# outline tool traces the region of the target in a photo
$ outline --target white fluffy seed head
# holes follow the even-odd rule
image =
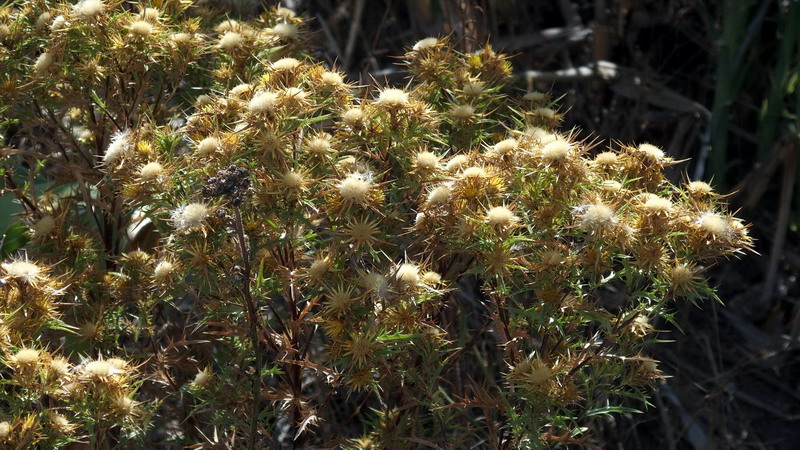
[[[282,185],[288,189],[292,190],[296,190],[301,188],[305,183],[305,178],[303,174],[299,172],[288,170],[282,174],[280,180]]]
[[[690,193],[696,196],[703,196],[711,194],[713,192],[713,188],[707,183],[702,181],[693,181],[688,184],[687,188]]]
[[[716,236],[727,236],[730,232],[727,220],[717,213],[711,212],[704,212],[699,218],[697,222],[701,230],[708,234]]]
[[[452,192],[450,187],[446,185],[440,185],[435,188],[428,194],[427,201],[428,205],[438,205],[447,203],[449,200]]]
[[[220,140],[215,137],[211,136],[203,139],[197,144],[196,153],[199,155],[206,155],[210,154],[214,152],[219,148],[220,144]]]
[[[42,268],[35,264],[24,260],[18,260],[7,263],[3,263],[0,265],[7,276],[17,279],[26,283],[31,284],[40,279],[42,275]]]
[[[611,228],[616,222],[614,211],[608,206],[602,203],[596,203],[585,207],[583,213],[580,218],[581,225],[585,228],[593,230],[606,229]]]
[[[639,145],[638,150],[644,154],[646,158],[658,161],[663,159],[665,155],[663,150],[653,145],[646,143]]]
[[[323,156],[329,153],[332,149],[331,140],[329,136],[325,136],[321,137],[316,137],[311,139],[307,141],[306,146],[309,153],[320,156]]]
[[[240,96],[243,94],[251,92],[253,88],[250,84],[246,83],[242,83],[233,87],[230,91],[230,95],[236,97]]]
[[[650,212],[655,213],[660,213],[669,212],[672,207],[672,202],[668,199],[658,196],[659,195],[649,194],[643,204],[644,209]]]
[[[570,143],[564,140],[557,140],[552,142],[551,142],[544,146],[541,151],[541,155],[544,160],[550,162],[561,161],[567,158],[571,152],[572,146]]]
[[[41,53],[34,64],[33,68],[34,72],[38,74],[42,74],[46,72],[51,66],[53,62],[54,58],[52,53],[48,52],[43,52],[45,53]]]
[[[529,91],[531,92],[527,92],[523,97],[523,100],[528,101],[532,101],[537,102],[542,101],[546,98],[546,94],[545,94],[541,92],[533,91]]]
[[[618,192],[622,189],[623,185],[619,182],[615,180],[604,180],[600,185],[600,189],[610,192]]]
[[[458,120],[469,120],[474,116],[475,112],[475,108],[470,105],[456,105],[452,108],[451,113],[452,117]]]
[[[463,154],[459,154],[454,156],[448,160],[447,164],[445,165],[445,169],[450,172],[454,172],[462,168],[467,165],[469,161],[469,157]]]
[[[143,180],[148,181],[157,179],[164,171],[163,167],[160,163],[156,162],[150,162],[141,167],[139,173],[139,177]]]
[[[330,261],[326,258],[319,258],[312,262],[308,270],[308,274],[311,279],[316,280],[321,280],[330,269],[331,265]]]
[[[476,166],[465,168],[462,173],[461,172],[462,177],[469,179],[474,179],[483,178],[489,175],[486,170],[482,167]]]
[[[171,38],[172,41],[177,44],[186,44],[190,43],[193,39],[193,35],[189,33],[183,32],[179,32],[172,35]]]
[[[433,153],[428,151],[423,151],[415,154],[415,164],[417,168],[425,170],[431,170],[435,169],[438,165],[439,161],[439,157]]]
[[[404,90],[393,88],[389,88],[381,91],[375,103],[380,106],[390,108],[402,106],[409,103],[409,95]]]
[[[513,153],[518,147],[518,142],[516,139],[510,138],[501,141],[495,144],[492,148],[495,153],[502,156],[508,155]]]
[[[365,204],[368,199],[370,188],[370,182],[359,176],[353,175],[349,175],[337,185],[339,193],[344,200],[351,203],[361,204]]]
[[[50,27],[52,31],[56,31],[61,29],[65,27],[67,24],[66,18],[62,15],[58,15],[60,16],[55,17],[52,22],[50,26]]]
[[[615,164],[618,159],[618,155],[613,152],[603,152],[595,155],[594,163],[599,166],[611,166]]]
[[[242,46],[244,42],[244,37],[240,33],[233,31],[227,31],[222,37],[219,42],[219,47],[226,51],[231,51],[237,48]]]
[[[130,32],[135,35],[145,37],[143,36],[148,36],[153,33],[154,29],[153,25],[149,22],[144,20],[139,20],[130,24],[129,29]]]
[[[322,73],[321,78],[322,84],[329,87],[338,87],[344,85],[344,80],[342,75],[336,72],[326,71]]]
[[[119,131],[112,135],[109,145],[104,155],[103,160],[106,165],[110,165],[116,162],[129,152],[133,145],[133,140],[129,130],[125,130],[123,131]]]
[[[513,222],[515,218],[513,212],[508,208],[504,206],[497,206],[489,209],[486,214],[486,220],[489,225],[499,227],[504,227],[509,225]]]
[[[4,421],[0,422],[0,439],[4,439],[8,437],[11,433],[12,429],[12,425],[8,422],[7,421]]]
[[[222,22],[215,27],[215,31],[219,33],[230,31],[235,31],[240,29],[242,27],[238,21],[231,19],[229,19]]]
[[[278,102],[278,94],[274,92],[259,92],[252,98],[247,107],[249,111],[257,113],[262,113],[275,110]]]
[[[429,49],[435,47],[439,42],[437,38],[433,37],[428,37],[416,42],[412,48],[415,51],[419,51]]]
[[[15,365],[19,367],[31,367],[36,365],[40,361],[41,353],[39,350],[28,348],[22,348],[10,358],[11,362]]]
[[[276,61],[272,63],[271,68],[276,71],[281,71],[292,70],[297,68],[301,65],[300,61],[294,58],[289,57],[283,58]]]
[[[442,278],[440,274],[436,272],[432,271],[428,271],[423,273],[421,277],[423,283],[433,286],[440,284],[442,280]]]
[[[174,227],[179,230],[190,230],[202,226],[209,213],[209,209],[205,204],[199,203],[190,203],[180,207],[173,211],[172,216]]]
[[[48,11],[44,11],[46,12],[41,13],[38,17],[35,24],[35,29],[40,30],[46,27],[50,22],[52,18],[52,14]]]
[[[552,119],[556,117],[556,111],[552,109],[548,108],[538,108],[533,111],[535,115],[549,119]]]
[[[273,26],[273,33],[274,35],[284,39],[292,39],[297,37],[299,33],[298,29],[293,25],[285,23],[281,23]]]
[[[469,82],[464,85],[462,89],[463,93],[468,96],[478,96],[484,92],[485,87],[483,82],[475,81],[477,82]]]
[[[398,282],[408,286],[414,286],[418,285],[420,280],[419,267],[414,264],[406,263],[399,266],[395,275]]]
[[[167,279],[171,276],[174,271],[174,264],[167,260],[163,260],[158,263],[155,268],[153,274],[154,279],[158,281],[162,281]]]
[[[84,375],[92,377],[101,378],[108,377],[115,374],[120,371],[111,364],[105,360],[96,360],[86,363],[83,368],[82,371]]]
[[[364,112],[361,108],[355,107],[349,109],[342,114],[342,120],[348,125],[353,125],[363,120],[364,116]]]
[[[56,224],[55,220],[52,215],[45,215],[38,221],[34,224],[32,228],[34,235],[38,237],[45,236],[49,235],[55,228]]]
[[[102,13],[105,8],[105,4],[100,0],[82,0],[75,4],[72,10],[75,15],[81,19],[85,20],[89,20],[93,19],[101,13]]]
[[[376,295],[380,297],[384,296],[388,293],[389,289],[389,285],[388,280],[384,276],[379,273],[374,271],[370,271],[363,276],[362,281],[363,284],[366,289],[372,291]]]
[[[282,92],[281,96],[283,99],[287,99],[295,102],[299,102],[303,101],[308,97],[308,93],[302,89],[297,87],[288,87]]]
[[[295,11],[291,9],[285,7],[281,7],[276,10],[275,14],[278,16],[283,18],[287,20],[295,17],[296,15]]]
[[[196,106],[198,107],[202,107],[210,105],[214,103],[214,101],[212,97],[208,95],[205,94],[199,95],[196,100]]]

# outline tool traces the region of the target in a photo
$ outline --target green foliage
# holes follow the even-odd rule
[[[558,130],[557,105],[546,94],[517,92],[510,84],[511,64],[489,47],[468,55],[455,52],[445,39],[423,39],[404,56],[412,81],[403,89],[364,90],[304,54],[303,22],[290,11],[279,7],[247,24],[219,18],[186,2],[165,0],[139,10],[85,0],[74,5],[30,0],[3,11],[0,62],[4,115],[17,124],[3,153],[5,168],[28,167],[22,183],[6,177],[6,189],[23,207],[27,257],[8,258],[0,272],[0,333],[4,411],[0,421],[0,443],[12,447],[87,444],[98,447],[127,447],[145,440],[182,445],[339,445],[346,448],[490,445],[499,448],[538,448],[582,443],[587,423],[599,416],[636,411],[621,403],[630,397],[644,403],[648,385],[660,377],[655,361],[643,355],[655,339],[650,319],[670,316],[674,307],[714,295],[700,274],[705,264],[750,247],[746,226],[727,212],[722,197],[701,181],[672,186],[662,172],[675,162],[653,145],[621,145],[602,153]],[[60,411],[57,419],[39,411]]]

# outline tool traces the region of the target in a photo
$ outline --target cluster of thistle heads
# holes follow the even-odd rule
[[[442,439],[462,426],[440,424],[434,417],[453,418],[452,405],[463,405],[471,437],[497,433],[469,407],[501,423],[517,417],[509,435],[520,445],[576,429],[580,415],[599,405],[595,390],[604,383],[615,392],[635,391],[660,376],[654,361],[641,352],[652,337],[652,320],[682,306],[674,300],[714,296],[701,272],[714,260],[750,247],[746,226],[726,210],[724,198],[703,181],[669,182],[663,169],[677,163],[656,146],[617,144],[602,150],[557,127],[562,117],[549,94],[516,91],[509,60],[489,47],[467,54],[457,53],[447,39],[425,38],[406,53],[404,63],[412,78],[404,87],[366,88],[304,54],[303,20],[281,7],[245,24],[229,19],[208,23],[209,13],[178,1],[160,1],[145,9],[96,0],[75,3],[28,1],[0,13],[0,91],[5,117],[27,119],[5,162],[25,161],[32,175],[56,181],[43,190],[32,183],[5,186],[20,197],[31,233],[26,255],[10,259],[0,269],[0,341],[4,398],[0,418],[0,443],[11,445],[121,442],[121,430],[134,435],[189,409],[195,429],[176,433],[186,443],[213,434],[245,435],[253,382],[266,394],[256,410],[272,411],[275,424],[287,423],[323,441],[338,435],[336,412],[324,406],[330,396],[362,392],[378,397],[371,426],[353,442],[362,447],[396,445],[404,434]],[[486,367],[464,376],[452,359],[470,358]],[[271,375],[257,377],[253,352],[262,352]],[[256,320],[261,347],[247,342],[249,321]],[[426,404],[426,409],[404,417],[410,404]],[[255,319],[244,313],[253,297]]]

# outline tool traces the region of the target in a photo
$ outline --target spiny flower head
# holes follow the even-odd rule
[[[214,377],[214,373],[210,367],[206,367],[199,371],[195,376],[192,382],[193,385],[199,387],[207,387],[210,383]]]
[[[362,247],[368,247],[376,243],[377,243],[379,230],[378,220],[371,220],[365,217],[351,219],[344,228],[344,233],[347,238],[345,242],[353,245],[356,250]]]

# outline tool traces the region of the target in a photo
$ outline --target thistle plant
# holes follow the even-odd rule
[[[31,235],[25,252],[2,263],[0,339],[4,383],[0,435],[3,445],[55,447],[75,442],[110,448],[142,441],[258,448],[268,445],[340,445],[347,448],[457,447],[485,443],[498,448],[534,448],[584,443],[586,425],[600,415],[624,411],[623,400],[632,397],[644,403],[650,385],[662,375],[646,348],[657,340],[652,321],[715,294],[702,273],[714,260],[750,248],[747,226],[727,212],[724,198],[703,181],[670,184],[663,169],[677,163],[656,146],[619,143],[602,150],[558,127],[562,115],[548,94],[517,91],[508,59],[488,46],[470,55],[456,52],[445,38],[419,41],[403,58],[411,79],[404,87],[364,88],[306,54],[303,20],[285,8],[275,9],[243,24],[184,1],[162,0],[146,6],[84,0],[77,3],[27,1],[4,8],[0,18],[3,116],[14,123],[5,129],[4,170],[6,189],[20,200]]]

